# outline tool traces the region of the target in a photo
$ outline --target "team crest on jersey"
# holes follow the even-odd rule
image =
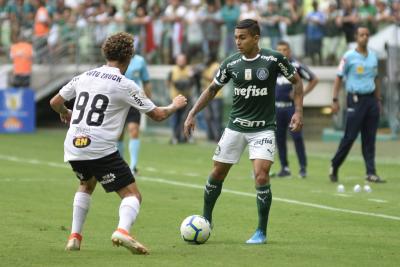
[[[268,78],[269,74],[268,70],[265,68],[259,68],[258,70],[257,68],[256,75],[259,80],[266,80]]]
[[[252,80],[252,69],[245,69],[245,80]]]
[[[91,142],[91,139],[89,137],[83,136],[78,136],[73,139],[73,145],[78,148],[83,148],[89,146]]]

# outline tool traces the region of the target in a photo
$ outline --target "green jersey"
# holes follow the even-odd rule
[[[276,126],[275,109],[275,87],[278,73],[280,73],[288,79],[292,78],[296,71],[286,58],[281,54],[275,51],[267,49],[261,49],[258,55],[252,59],[248,59],[240,53],[236,53],[223,61],[214,79],[214,83],[223,86],[232,78],[233,84],[233,102],[227,127],[232,130],[243,132],[256,132],[264,130],[275,130]]]

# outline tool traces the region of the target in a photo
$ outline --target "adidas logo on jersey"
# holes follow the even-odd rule
[[[251,96],[263,96],[268,95],[268,88],[258,88],[254,85],[251,85],[247,87],[249,88],[234,88],[234,94],[240,96],[244,96],[245,99],[247,99]]]

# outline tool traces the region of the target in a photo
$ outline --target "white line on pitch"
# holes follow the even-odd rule
[[[380,203],[387,203],[388,201],[380,199],[368,199],[368,201],[370,201]]]
[[[310,207],[338,212],[354,214],[375,217],[400,221],[400,217],[396,216],[382,214],[369,212],[365,212],[354,210],[338,208],[317,204],[311,203],[288,199],[284,198],[274,197],[274,201],[276,201],[298,205]],[[184,187],[194,188],[203,190],[205,185],[199,185],[164,179],[160,178],[150,177],[139,177],[138,180],[142,180],[146,181],[172,185]],[[27,159],[24,159],[16,157],[3,155],[0,154],[0,160],[14,161],[16,162],[34,164],[41,164],[53,167],[64,168],[68,168],[68,165],[43,161]],[[232,190],[227,189],[223,189],[223,192],[238,195],[249,197],[255,197],[255,193],[250,193]]]

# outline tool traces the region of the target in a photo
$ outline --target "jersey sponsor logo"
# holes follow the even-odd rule
[[[256,75],[259,80],[266,80],[268,78],[269,74],[268,70],[265,68],[259,68],[258,70],[257,68]]]
[[[288,76],[290,75],[289,72],[288,68],[282,63],[280,63],[282,62],[278,63],[279,68],[280,66],[281,72],[285,75],[283,76]]]
[[[251,96],[264,96],[268,95],[268,88],[258,88],[254,85],[251,85],[247,87],[249,88],[234,88],[234,94],[240,96],[244,96],[245,99],[247,99]]]
[[[135,91],[131,91],[129,94],[139,106],[144,106],[144,103],[143,102],[137,94],[137,92]]]
[[[258,140],[257,139],[254,143],[254,146],[263,146],[264,144],[268,144],[272,145],[273,144],[273,140],[268,138],[263,138]],[[272,155],[272,152],[271,153]]]
[[[278,59],[276,57],[269,55],[271,56],[261,56],[261,59],[268,61],[272,61],[277,62]]]
[[[110,173],[108,174],[107,174],[101,177],[102,180],[99,182],[103,185],[111,183],[114,181],[115,181],[116,177],[114,173]]]
[[[235,124],[235,123],[241,125],[241,126],[251,128],[256,127],[260,127],[265,126],[266,122],[264,120],[260,121],[251,121],[244,119],[238,118],[234,118],[236,119],[232,122]]]
[[[232,66],[240,62],[241,60],[241,58],[238,59],[233,61],[227,64],[227,68],[228,67]]]
[[[78,136],[80,137],[75,137],[73,140],[73,145],[78,148],[83,148],[89,146],[91,142],[91,139],[88,137],[82,136]]]
[[[252,80],[252,69],[245,69],[245,80]]]

